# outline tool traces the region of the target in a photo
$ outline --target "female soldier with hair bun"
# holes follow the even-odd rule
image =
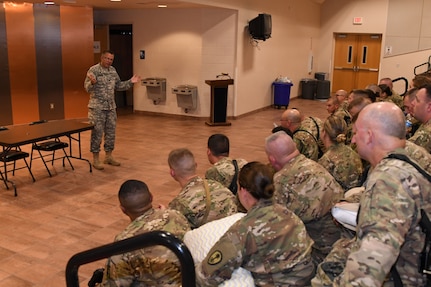
[[[304,224],[294,213],[283,206],[273,202],[272,198],[274,193],[273,176],[272,170],[268,165],[257,162],[250,162],[241,169],[239,176],[239,186],[238,195],[242,205],[247,209],[247,214],[232,225],[229,229],[212,248],[207,256],[197,268],[197,280],[200,286],[217,286],[224,281],[229,279],[235,269],[241,267],[251,272],[256,286],[306,286],[310,284],[310,280],[314,273],[315,269],[311,259],[312,239],[308,236]]]
[[[346,191],[352,188],[360,185],[360,181],[363,169],[361,159],[357,153],[345,144],[346,140],[346,133],[347,127],[344,120],[335,116],[330,116],[324,123],[322,137],[323,142],[327,150],[323,156],[317,162],[327,169],[335,179],[343,188]]]

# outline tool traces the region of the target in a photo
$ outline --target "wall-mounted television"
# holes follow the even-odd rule
[[[255,18],[249,21],[248,29],[250,34],[253,39],[266,41],[265,40],[271,37],[272,27],[272,22],[271,15],[262,13],[263,14],[260,14]]]

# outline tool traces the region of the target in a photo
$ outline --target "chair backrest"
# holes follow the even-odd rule
[[[179,239],[170,233],[163,231],[154,231],[142,234],[123,240],[91,249],[74,255],[68,261],[66,268],[66,287],[79,287],[78,272],[79,266],[113,256],[114,255],[121,254],[146,247],[157,245],[162,245],[172,250],[177,256],[181,264],[182,284],[183,287],[196,287],[194,262],[191,253],[185,244]]]

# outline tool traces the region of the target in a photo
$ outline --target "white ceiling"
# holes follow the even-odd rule
[[[187,8],[204,7],[208,7],[205,5],[174,0],[162,0],[158,1],[150,0],[123,0],[119,2],[112,2],[109,0],[53,0],[56,5],[84,6],[90,6],[96,9],[144,9],[157,8],[158,4],[165,4],[170,8]],[[25,2],[30,3],[37,3],[41,4],[45,2],[44,0],[13,0],[7,1],[4,2],[10,2],[21,3]]]

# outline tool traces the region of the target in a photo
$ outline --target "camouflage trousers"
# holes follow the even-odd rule
[[[115,109],[111,110],[101,110],[90,108],[89,107],[88,116],[90,123],[94,124],[94,128],[91,132],[91,136],[90,151],[94,153],[100,152],[100,148],[102,140],[102,137],[104,137],[104,150],[108,152],[114,150],[115,140],[115,136],[117,116]]]
[[[346,264],[347,258],[350,253],[351,249],[356,241],[356,237],[352,238],[342,238],[337,241],[334,245],[332,250],[320,264],[318,265],[315,277],[311,281],[313,287],[327,287],[332,286],[334,278],[341,274]]]

